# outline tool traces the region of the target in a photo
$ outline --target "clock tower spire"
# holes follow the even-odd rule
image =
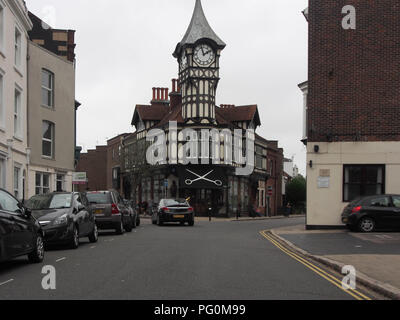
[[[206,18],[202,7],[201,0],[196,0],[196,3],[192,19],[185,35],[182,40],[177,46],[173,55],[178,60],[179,66],[179,81],[182,92],[182,115],[186,123],[198,123],[207,124],[215,122],[215,106],[216,102],[215,97],[219,79],[219,62],[221,51],[225,48],[226,44],[217,36],[210,26]]]

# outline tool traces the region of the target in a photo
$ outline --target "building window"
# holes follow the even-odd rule
[[[45,194],[50,193],[50,176],[49,174],[41,173],[36,173],[36,185],[35,192],[37,195],[40,194]]]
[[[15,89],[14,106],[14,136],[18,138],[22,139],[22,119],[21,100],[21,91],[17,89]]]
[[[54,142],[54,124],[50,122],[46,121],[43,121],[42,143],[42,154],[44,157],[53,158]]]
[[[22,36],[20,30],[19,32],[18,28],[15,28],[15,62],[14,62],[16,67],[20,67],[21,65],[22,47],[22,43],[21,45],[22,40]]]
[[[59,174],[57,174],[56,177],[56,190],[57,192],[61,192],[65,191],[64,185],[65,175]]]
[[[53,108],[54,106],[54,74],[48,71],[43,69],[42,72],[42,105],[48,107]]]
[[[21,199],[21,168],[17,167],[14,167],[14,195],[17,199]]]
[[[344,175],[343,198],[343,202],[350,202],[361,196],[380,195],[385,193],[385,165],[344,165]]]

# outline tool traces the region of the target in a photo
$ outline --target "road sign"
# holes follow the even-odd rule
[[[87,176],[86,172],[76,172],[74,173],[72,178],[74,186],[75,185],[79,185],[88,183],[87,182]]]

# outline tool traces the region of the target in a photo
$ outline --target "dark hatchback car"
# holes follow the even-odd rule
[[[131,232],[134,225],[136,225],[134,217],[131,210],[127,207],[118,192],[114,191],[98,191],[94,192],[88,192],[87,196],[96,217],[96,224],[99,229],[115,229],[117,234],[121,235],[124,231]]]
[[[68,245],[74,249],[79,248],[79,238],[88,237],[90,242],[94,243],[98,241],[98,232],[94,217],[85,194],[76,192],[68,193],[52,193],[33,196],[26,202],[26,206],[32,211],[32,215],[38,220],[44,231],[45,241],[46,245]]]
[[[0,262],[10,260],[22,256],[27,255],[30,262],[35,263],[39,263],[43,261],[44,257],[44,248],[43,231],[38,221],[31,215],[31,211],[23,206],[18,200],[6,191],[0,188]]]
[[[152,217],[152,223],[160,226],[167,222],[179,222],[182,226],[186,223],[190,226],[194,226],[194,216],[195,218],[194,209],[190,205],[185,199],[162,199],[159,204],[157,210],[154,211]]]
[[[348,228],[353,231],[368,232],[372,232],[378,229],[400,229],[400,195],[379,195],[375,196],[370,196],[356,199],[345,208],[342,214],[342,222],[347,225]]]

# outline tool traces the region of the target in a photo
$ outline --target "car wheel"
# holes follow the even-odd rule
[[[35,247],[33,251],[28,255],[28,258],[31,263],[41,263],[44,259],[44,244],[43,237],[40,235],[38,235],[36,239]]]
[[[132,223],[131,221],[132,225],[132,228],[135,229],[136,229],[137,225],[137,219],[135,218],[133,218],[131,219]]]
[[[157,216],[157,224],[158,226],[162,226],[163,224],[163,223],[160,218],[161,217]]]
[[[78,229],[74,224],[73,231],[73,236],[71,241],[71,245],[70,245],[72,249],[77,249],[79,246],[79,233]]]
[[[94,224],[94,227],[92,232],[89,236],[89,238],[88,236],[90,242],[92,243],[96,243],[98,240],[98,229],[96,224]]]
[[[365,217],[361,219],[358,226],[359,227],[359,231],[366,233],[369,233],[374,231],[375,229],[375,222],[372,218],[366,217]]]
[[[129,218],[129,220],[128,225],[127,223],[124,227],[125,231],[130,232],[132,232],[133,227],[132,223],[133,225],[133,222],[131,218]]]
[[[195,221],[193,220],[195,219],[191,220],[189,223],[189,226],[194,226]]]
[[[123,224],[122,219],[121,219],[120,223],[116,230],[116,232],[118,235],[122,235],[124,232],[124,228]]]

